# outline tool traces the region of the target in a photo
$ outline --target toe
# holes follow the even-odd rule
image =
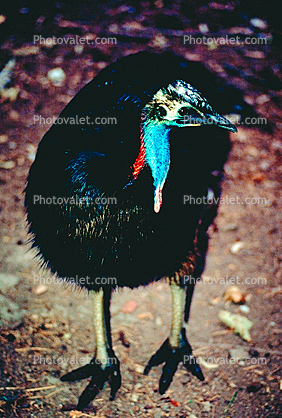
[[[162,344],[162,346],[160,348],[150,359],[144,370],[144,375],[148,375],[149,371],[150,373],[151,368],[159,365],[166,361],[167,358],[169,357],[171,348],[170,347],[168,339]]]
[[[175,352],[171,354],[171,358],[168,359],[164,366],[162,370],[162,374],[159,383],[159,392],[160,394],[164,394],[170,385],[178,366],[179,361],[177,357]]]
[[[188,356],[184,356],[184,357],[183,363],[185,368],[201,381],[204,381],[205,379],[201,369],[195,357],[189,355],[189,356],[188,361],[185,357],[188,357]]]
[[[111,391],[111,395],[110,400],[114,400],[115,396],[117,392],[121,386],[121,377],[120,370],[118,369],[116,370],[114,370],[110,377],[109,383],[110,385]]]
[[[92,378],[90,382],[86,387],[81,395],[77,406],[77,410],[81,411],[98,395],[103,388],[104,384],[107,379],[107,375],[104,370],[98,377],[96,376]]]
[[[60,378],[61,381],[72,381],[81,380],[89,377],[99,373],[100,368],[98,364],[93,364],[91,363],[84,366],[71,371],[67,373]]]

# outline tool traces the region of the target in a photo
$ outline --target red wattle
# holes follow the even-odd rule
[[[145,161],[145,149],[143,137],[141,135],[141,141],[139,153],[132,167],[133,167],[133,177],[136,178],[139,174],[144,165]]]

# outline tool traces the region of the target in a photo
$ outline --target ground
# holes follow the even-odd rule
[[[223,36],[234,28],[241,33],[251,30],[257,36],[257,29],[250,25],[250,19],[257,16],[232,13],[230,25],[220,26],[220,2],[201,10],[199,5],[192,17],[188,17],[184,7],[169,6],[166,13],[162,2],[142,3],[138,7],[112,2],[106,10],[100,5],[91,18],[89,1],[84,3],[78,12],[73,5],[60,11],[51,8],[44,21],[41,9],[28,20],[28,12],[3,11],[2,19],[14,17],[15,22],[9,26],[1,50],[1,69],[13,55],[16,60],[9,83],[1,90],[0,177],[0,291],[1,327],[0,416],[9,417],[168,417],[282,417],[281,394],[281,254],[282,238],[279,229],[281,198],[281,154],[282,150],[281,119],[281,69],[277,44],[276,19],[270,20],[269,10],[265,11],[269,26],[260,31],[274,40],[267,45],[183,45],[181,34],[189,24],[189,34],[199,35],[198,23],[206,23],[216,36]],[[195,354],[202,359],[205,382],[200,382],[180,367],[167,393],[161,397],[157,390],[161,367],[153,369],[148,376],[143,376],[143,368],[150,357],[167,337],[171,317],[169,288],[164,282],[133,290],[124,289],[114,294],[112,304],[112,323],[114,348],[121,362],[123,385],[114,401],[109,401],[109,390],[105,389],[82,414],[74,412],[78,396],[86,385],[86,381],[71,384],[59,382],[60,375],[90,360],[94,345],[90,298],[85,292],[59,284],[47,271],[41,269],[29,248],[23,203],[26,178],[40,139],[51,125],[36,122],[34,115],[49,118],[56,117],[77,91],[97,74],[99,70],[120,56],[152,47],[156,50],[171,49],[189,59],[199,61],[243,91],[245,99],[252,105],[260,117],[266,117],[272,126],[268,130],[260,123],[240,127],[237,135],[232,135],[233,148],[225,168],[222,201],[215,225],[210,232],[211,238],[206,270],[202,281],[197,284],[187,334]],[[77,35],[116,36],[119,44],[76,47],[69,45],[33,45],[31,33],[53,36]],[[245,341],[222,323],[218,316],[221,309],[247,316],[253,323],[250,342]],[[231,282],[234,277],[246,303],[239,304],[225,301],[223,297]],[[49,69],[61,67],[67,78],[58,86],[54,86],[47,76]],[[233,363],[228,360],[235,355],[244,360]],[[236,204],[226,204],[229,197],[239,199]]]

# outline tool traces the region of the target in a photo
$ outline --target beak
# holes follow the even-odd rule
[[[204,116],[202,120],[202,124],[215,125],[221,128],[226,129],[232,132],[237,132],[237,128],[228,120],[224,117],[215,112],[212,114],[204,115]]]
[[[178,121],[179,125],[182,121],[182,126],[194,126],[211,125],[215,125],[221,128],[226,129],[232,132],[237,132],[237,128],[228,120],[224,117],[215,112],[211,113],[205,114],[190,115]]]

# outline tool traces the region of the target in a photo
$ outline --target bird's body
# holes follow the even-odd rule
[[[180,277],[182,281],[180,287],[184,287],[183,277],[194,272],[195,260],[204,260],[207,246],[206,232],[216,213],[216,205],[208,216],[203,217],[203,204],[184,204],[184,195],[199,198],[205,197],[210,186],[219,197],[220,174],[230,147],[228,132],[218,126],[234,131],[234,126],[215,112],[204,98],[194,87],[198,88],[205,97],[212,93],[217,102],[216,88],[211,79],[203,80],[209,74],[204,68],[169,54],[159,55],[140,53],[122,59],[102,70],[96,78],[82,89],[60,115],[60,123],[54,124],[44,137],[39,147],[36,159],[30,171],[26,193],[26,203],[30,231],[33,235],[33,243],[43,260],[54,273],[67,280],[73,280],[99,295],[101,288],[108,295],[113,287],[128,286],[132,288],[165,277]],[[70,118],[85,118],[85,123],[69,124]],[[195,112],[200,119],[185,124],[184,117],[195,118]],[[208,122],[206,116],[213,118],[213,125]]]
[[[193,244],[196,229],[201,212],[201,205],[183,204],[185,194],[200,197],[205,196],[212,171],[221,169],[229,148],[228,133],[213,126],[187,129],[174,128],[169,132],[171,161],[169,173],[163,192],[163,204],[159,213],[154,212],[153,188],[152,175],[149,166],[145,166],[134,181],[134,164],[138,157],[140,148],[141,111],[153,93],[160,87],[186,74],[189,78],[189,70],[180,66],[186,61],[170,62],[172,56],[165,59],[172,65],[171,69],[166,68],[166,77],[159,76],[164,58],[151,55],[152,69],[148,68],[148,54],[139,54],[124,59],[123,64],[126,75],[119,67],[119,75],[114,71],[115,64],[103,71],[79,93],[60,115],[59,124],[53,125],[40,144],[35,162],[31,169],[26,199],[31,230],[34,234],[34,243],[53,272],[64,278],[97,277],[116,277],[118,286],[134,287],[174,273],[179,270]],[[89,124],[75,125],[60,123],[76,116],[88,118]],[[94,123],[96,118],[114,118],[111,123],[103,125]],[[64,198],[63,204],[59,204],[62,199],[58,199],[49,205],[44,203],[53,197]],[[132,87],[135,79],[145,80],[142,84]],[[94,203],[100,198],[104,198],[105,204]],[[36,195],[41,197],[33,204]]]

